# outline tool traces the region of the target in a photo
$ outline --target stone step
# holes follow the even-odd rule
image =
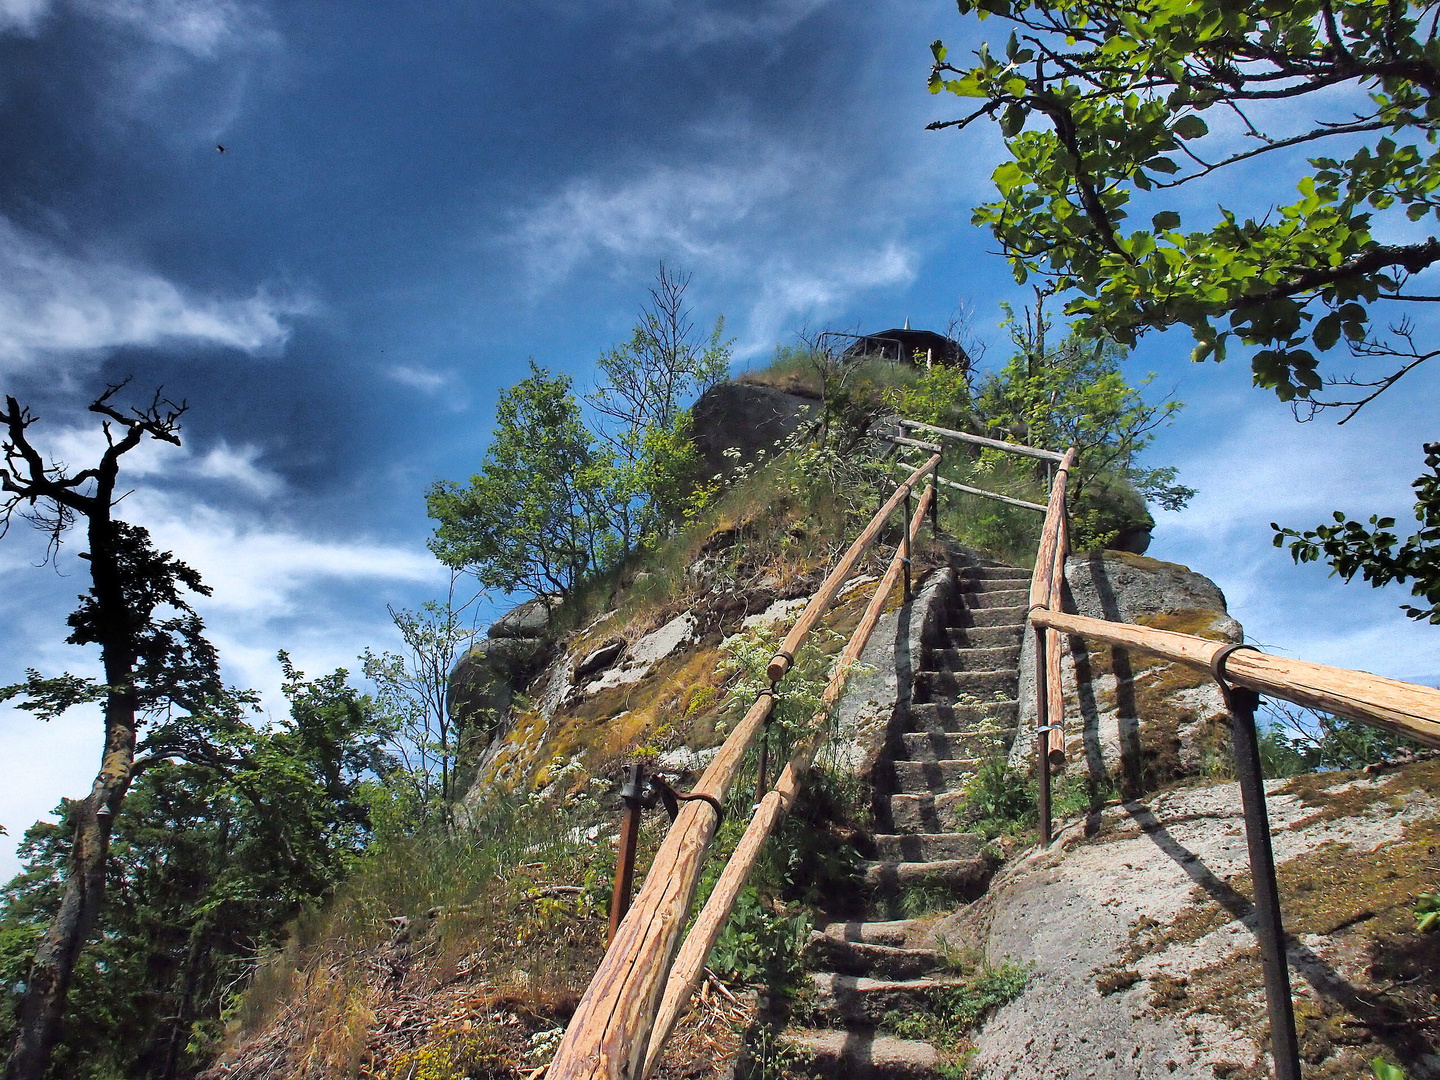
[[[1026,607],[1023,603],[1010,606],[973,608],[956,614],[951,621],[951,627],[962,627],[1023,626],[1026,619]]]
[[[809,1013],[814,1019],[833,1024],[854,1024],[877,1025],[891,1012],[929,1011],[937,994],[960,980],[951,979],[920,979],[888,980],[832,973],[816,973],[810,975],[814,992]]]
[[[861,862],[865,884],[872,894],[891,895],[913,888],[942,889],[951,891],[958,901],[967,902],[982,896],[994,870],[994,864],[988,854],[967,858],[949,859],[921,862],[865,860]]]
[[[903,1039],[878,1033],[872,1026],[851,1028],[787,1030],[781,1037],[782,1044],[796,1051],[800,1061],[786,1064],[785,1075],[826,1080],[932,1080],[942,1061],[935,1047],[927,1042]]]
[[[973,582],[1022,581],[1028,584],[1034,575],[1032,571],[1014,567],[1002,566],[992,567],[967,567],[959,571],[958,578],[963,587]]]
[[[1016,667],[996,670],[955,672],[941,670],[916,672],[914,680],[914,695],[917,700],[931,702],[943,700],[947,703],[967,696],[974,699],[992,698],[999,692],[1007,698],[1015,694],[1018,686],[1019,676]]]
[[[953,671],[984,671],[1018,668],[1021,645],[1017,642],[1012,645],[993,647],[935,648],[930,651],[930,662],[935,668]]]
[[[963,594],[965,607],[971,611],[983,609],[1006,609],[1026,606],[1028,599],[1028,589],[1017,589],[977,590]]]
[[[856,942],[903,947],[910,936],[920,928],[921,921],[914,919],[895,920],[857,920],[827,924],[821,932],[838,941]]]
[[[913,793],[955,791],[960,791],[983,759],[977,756],[966,759],[954,759],[927,761],[891,761],[893,790],[898,793]]]
[[[1018,701],[1012,698],[998,698],[986,702],[959,704],[950,704],[935,702],[923,702],[911,705],[908,710],[909,723],[914,733],[957,733],[983,726],[990,726],[1007,731],[1013,730],[1018,721]]]
[[[957,830],[962,826],[963,792],[943,792],[935,793],[896,794],[889,797],[890,826],[896,833],[931,833]]]
[[[944,639],[951,648],[976,648],[1007,647],[1019,645],[1025,628],[1022,624],[997,626],[953,626],[946,629]]]
[[[813,931],[801,956],[808,970],[886,979],[908,979],[920,977],[939,969],[943,964],[941,956],[933,950],[907,948],[876,944],[838,940],[823,933]]]
[[[940,833],[916,833],[878,834],[873,836],[876,852],[880,860],[889,861],[920,862],[977,858],[982,856],[987,843],[984,837],[975,833],[944,832]]]
[[[1003,746],[1004,739],[1013,728],[1003,731],[997,724],[951,732],[907,732],[902,735],[904,759],[915,762],[936,762],[948,760],[982,758]]]

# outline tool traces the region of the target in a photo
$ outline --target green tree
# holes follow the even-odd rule
[[[964,127],[985,116],[997,120],[1011,157],[992,174],[1001,198],[977,208],[974,220],[991,228],[1020,280],[1039,276],[1072,295],[1066,310],[1086,337],[1106,335],[1128,346],[1147,329],[1185,324],[1197,339],[1196,358],[1223,357],[1229,339],[1250,348],[1255,381],[1288,400],[1356,409],[1435,352],[1418,347],[1405,319],[1389,334],[1374,330],[1374,314],[1419,299],[1405,289],[1407,279],[1440,260],[1440,237],[1419,235],[1440,213],[1440,154],[1432,149],[1440,106],[1431,102],[1440,74],[1433,4],[1400,5],[1373,0],[1252,0],[1223,6],[1201,0],[958,0],[960,12],[1000,16],[1014,28],[1002,50],[983,45],[972,63],[956,66],[938,40],[929,87],[979,101],[967,116],[930,127]],[[1209,184],[1224,199],[1244,164],[1279,153],[1277,166],[1297,172],[1297,200],[1246,220],[1222,204],[1202,227],[1185,229],[1170,190]],[[1341,347],[1357,359],[1393,359],[1391,368],[1371,377],[1322,376],[1318,357]],[[1291,148],[1323,145],[1333,139],[1348,157],[1316,157],[1301,165]],[[1251,145],[1237,151],[1227,130],[1206,138],[1217,116],[1240,126]],[[1138,229],[1128,225],[1131,200],[1138,191],[1154,214]],[[1410,240],[1384,243],[1377,235],[1399,233]]]
[[[602,380],[588,400],[599,416],[598,433],[612,452],[605,485],[612,525],[625,552],[645,542],[656,530],[682,516],[698,485],[699,454],[692,441],[689,402],[728,375],[732,341],[724,337],[724,317],[718,317],[708,337],[696,336],[692,312],[684,300],[692,275],[672,272],[662,263],[629,340],[602,354],[598,362]]]
[[[1410,618],[1440,625],[1440,442],[1424,444],[1425,462],[1429,472],[1417,478],[1412,485],[1418,497],[1413,510],[1421,528],[1402,543],[1392,530],[1396,519],[1371,515],[1368,527],[1337,510],[1333,515],[1335,525],[1322,525],[1303,533],[1271,523],[1276,548],[1288,543],[1294,562],[1303,563],[1325,559],[1336,575],[1349,582],[1358,574],[1374,586],[1410,582],[1412,595],[1422,598],[1428,606],[1401,605]]]
[[[140,739],[144,721],[164,721],[155,732],[163,738],[182,733],[175,716],[206,712],[222,693],[217,660],[186,594],[209,592],[193,569],[153,547],[147,532],[113,517],[121,458],[147,438],[179,445],[178,426],[186,407],[156,396],[148,406],[123,414],[111,402],[124,384],[110,386],[89,408],[103,418],[106,447],[97,466],[72,473],[63,464],[47,461],[28,436],[35,417],[10,396],[0,420],[6,428],[0,471],[0,536],[17,513],[48,534],[52,555],[72,525],[85,522],[91,585],[69,620],[71,644],[99,646],[104,682],[65,675],[48,679],[31,670],[25,683],[0,689],[0,700],[22,696],[24,707],[47,719],[82,701],[101,702],[104,734],[102,762],[89,794],[69,806],[70,842],[63,895],[34,954],[19,1007],[15,1039],[6,1069],[6,1080],[39,1080],[45,1074],[61,1021],[72,975],[82,947],[96,926],[102,909],[111,827],[139,767],[156,759],[145,754],[154,738]]]
[[[1132,345],[1145,331],[1185,324],[1196,340],[1194,359],[1224,359],[1231,341],[1248,350],[1254,380],[1308,417],[1321,408],[1342,410],[1342,422],[1439,351],[1419,341],[1407,306],[1436,300],[1411,280],[1440,260],[1440,151],[1435,150],[1440,62],[1436,3],[1398,4],[1374,0],[1252,0],[1224,5],[1198,0],[957,0],[960,13],[1002,18],[1011,30],[1003,47],[983,44],[972,61],[957,65],[937,40],[928,88],[976,101],[967,115],[929,126],[962,129],[986,117],[998,123],[1010,157],[992,173],[1000,198],[976,208],[974,221],[992,229],[1020,282],[1038,276],[1069,297],[1065,310],[1082,334]],[[1277,545],[1290,538],[1298,562],[1323,557],[1348,581],[1357,571],[1374,585],[1413,579],[1417,596],[1440,597],[1440,576],[1426,532],[1440,516],[1440,490],[1417,482],[1422,531],[1401,547],[1386,526],[1341,520],[1303,534],[1277,527]],[[1295,176],[1296,198],[1253,217],[1224,205],[1237,189],[1266,191],[1268,184],[1243,183],[1259,166]],[[1150,215],[1136,227],[1129,221],[1132,198]],[[1193,188],[1192,208],[1182,212],[1175,189]]]
[[[1047,340],[1053,325],[1044,313],[1043,295],[1019,319],[1006,307],[1015,352],[1006,366],[984,377],[978,390],[976,409],[981,421],[1005,437],[1058,452],[1076,446],[1078,453],[1070,488],[1075,509],[1078,546],[1101,546],[1112,541],[1122,528],[1147,524],[1146,501],[1173,511],[1185,507],[1195,490],[1176,483],[1177,470],[1172,467],[1144,468],[1137,461],[1156,435],[1184,406],[1175,399],[1152,405],[1123,376],[1120,366],[1127,350],[1107,340],[1084,340],[1072,331],[1056,345]],[[1153,374],[1141,381],[1141,390],[1153,380]]]
[[[390,719],[395,734],[394,751],[401,765],[388,780],[392,787],[405,787],[408,802],[415,808],[420,826],[434,813],[449,827],[450,805],[459,793],[454,790],[454,773],[464,734],[451,710],[450,677],[459,657],[473,644],[477,634],[472,608],[479,595],[456,602],[460,572],[452,569],[449,589],[443,602],[426,601],[419,611],[387,609],[406,646],[405,653],[365,651],[362,657],[364,675],[376,685],[376,707]]]
[[[466,485],[439,480],[426,492],[427,511],[438,523],[429,547],[446,566],[470,569],[484,586],[506,592],[569,595],[591,570],[608,564],[617,544],[607,511],[607,482],[611,470],[582,421],[569,377],[552,373],[530,361],[530,377],[500,393],[494,437],[480,469]]]
[[[162,1080],[194,1073],[218,1039],[226,1000],[261,950],[277,945],[287,922],[344,878],[370,834],[368,810],[377,769],[388,772],[380,746],[390,733],[368,700],[349,685],[343,670],[310,682],[280,654],[290,716],[272,727],[257,729],[245,721],[254,708],[252,695],[234,695],[211,721],[203,749],[192,747],[188,760],[157,758],[137,778],[114,823],[106,872],[108,895],[104,933],[92,940],[76,970],[66,1012],[65,1035],[56,1048],[51,1075],[82,1078],[142,1077]],[[66,802],[56,811],[59,822],[33,825],[19,848],[26,869],[0,892],[0,979],[8,986],[26,978],[31,954],[63,901],[66,867],[72,855],[75,803]],[[13,1034],[7,1009],[0,1032]]]

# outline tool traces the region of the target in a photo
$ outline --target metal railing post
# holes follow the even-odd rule
[[[1254,712],[1260,698],[1253,690],[1228,685],[1222,674],[1226,653],[1222,652],[1215,665],[1231,720],[1234,751],[1240,787],[1255,900],[1256,935],[1259,939],[1276,1080],[1300,1080],[1299,1052],[1271,836],[1268,821]]]
[[[644,766],[640,762],[629,766],[629,777],[620,792],[624,805],[617,855],[616,874],[612,896],[607,943],[612,940],[630,905],[639,827],[643,808]]]

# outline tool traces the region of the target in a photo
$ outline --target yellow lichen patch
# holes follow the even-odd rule
[[[1440,1033],[1432,1019],[1440,1002],[1440,934],[1419,935],[1412,910],[1418,893],[1435,889],[1440,857],[1440,821],[1426,819],[1409,824],[1398,840],[1370,849],[1328,840],[1279,865],[1277,874],[1286,935],[1306,942],[1327,939],[1310,957],[1310,968],[1321,973],[1296,1004],[1297,1028],[1308,1077],[1348,1077],[1377,1055],[1399,1063],[1410,1073],[1423,1059],[1440,1051]],[[1247,948],[1189,973],[1183,980],[1165,975],[1152,979],[1152,1007],[1183,1014],[1205,1011],[1258,1038],[1264,1038],[1262,982],[1256,949]],[[1172,945],[1190,945],[1247,911],[1253,891],[1248,873],[1229,881],[1230,901],[1222,905],[1209,892],[1196,888],[1195,903],[1166,926],[1143,918],[1131,933],[1132,946],[1115,971]],[[1434,762],[1398,773],[1392,784],[1335,792],[1327,777],[1307,778],[1303,790],[1337,819],[1364,815],[1410,786],[1430,790]],[[1305,986],[1304,969],[1294,969],[1297,986]]]
[[[1107,561],[1124,563],[1141,570],[1152,572],[1169,571],[1179,564],[1164,562],[1133,553],[1114,550],[1104,550],[1101,557]],[[1189,571],[1189,567],[1181,565],[1180,569]]]
[[[1440,821],[1426,820],[1407,826],[1399,842],[1385,844],[1370,852],[1330,841],[1281,865],[1277,870],[1287,931],[1298,934],[1333,934],[1364,912],[1374,913],[1360,922],[1367,937],[1413,930],[1415,922],[1411,913],[1417,894],[1434,888],[1437,876],[1435,855],[1440,846]]]
[[[669,656],[646,678],[634,684],[607,688],[584,698],[568,710],[559,711],[551,722],[551,736],[545,748],[554,756],[563,758],[580,754],[591,773],[645,743],[687,742],[688,728],[707,710],[697,712],[689,707],[697,690],[708,690],[713,697],[719,679],[717,669],[720,655],[717,646],[703,646]]]
[[[474,1077],[510,1074],[514,1055],[489,1025],[475,1025],[470,1020],[453,1027],[443,1027],[433,1032],[425,1043],[411,1050],[404,1051],[392,1058],[381,1075],[387,1080],[464,1080]]]
[[[1318,812],[1292,823],[1289,828],[1300,829],[1316,823],[1356,816],[1381,803],[1396,810],[1404,805],[1404,790],[1411,787],[1430,792],[1440,792],[1440,761],[1428,761],[1409,766],[1381,778],[1373,779],[1360,772],[1340,772],[1311,774],[1293,778],[1275,793],[1298,795],[1302,806],[1318,808]]]
[[[1136,616],[1136,624],[1221,641],[1230,641],[1230,636],[1223,627],[1230,621],[1226,614],[1212,609],[1192,608],[1172,612],[1150,613]]]

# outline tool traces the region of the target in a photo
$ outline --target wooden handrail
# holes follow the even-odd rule
[[[1074,462],[1077,451],[1073,446],[1062,457],[1053,482],[1029,594],[1030,609],[1051,607],[1054,578],[1054,563],[1059,537],[1059,524],[1065,513],[1065,491],[1069,471]]]
[[[695,891],[706,854],[719,822],[716,808],[703,800],[688,800],[681,809],[653,861],[648,876],[617,931],[562,1037],[548,1072],[548,1080],[616,1080],[638,1076],[665,983]],[[915,484],[939,465],[938,453],[897,488],[850,547],[811,600],[767,668],[772,688],[761,694],[729,736],[693,791],[723,803],[744,757],[774,706],[774,686],[793,665],[794,655],[895,508],[907,498]]]
[[[1042,513],[1046,512],[1047,506],[1008,496],[960,483],[941,476],[935,476],[936,481],[944,486],[970,494],[987,498],[998,501],[1021,508],[1028,509]],[[897,461],[893,465],[903,470],[911,468],[906,463]]]
[[[1062,461],[1063,455],[1057,452],[975,435],[912,420],[900,420],[901,425],[907,429],[927,431],[950,439],[988,447],[1019,455],[1057,462]]]
[[[1267,654],[1247,647],[1229,655],[1223,672],[1227,681],[1265,695],[1283,698],[1296,704],[1382,727],[1433,747],[1440,747],[1440,689],[1416,685],[1365,672]],[[1110,644],[1134,649],[1210,672],[1217,654],[1229,644],[1187,634],[1057,612],[1037,610],[1031,613],[1032,622],[1064,633],[1077,634]]]
[[[800,644],[829,606],[840,587],[851,575],[854,567],[878,534],[891,513],[905,500],[918,482],[928,474],[932,474],[941,461],[941,454],[935,454],[900,485],[852,544],[804,609],[777,653],[767,666],[767,674],[772,683],[778,682],[792,666]]]
[[[663,1055],[663,1050],[699,980],[706,961],[758,859],[764,843],[784,819],[792,807],[817,745],[813,736],[796,751],[774,788],[762,799],[676,957],[650,1039],[641,1079],[651,1076]],[[829,711],[841,694],[848,676],[878,622],[886,600],[903,574],[906,546],[900,546],[838,660],[822,698],[822,708],[812,717],[812,726],[819,730],[828,720]],[[908,527],[911,546],[918,537],[936,492],[933,484],[926,487]]]

